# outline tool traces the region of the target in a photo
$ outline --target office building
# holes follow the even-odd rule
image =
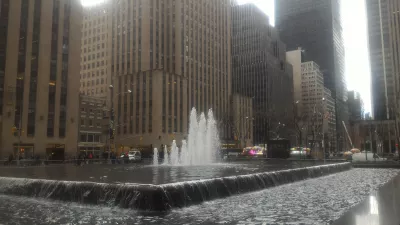
[[[317,133],[322,134],[323,129],[326,148],[331,150],[336,148],[336,127],[335,102],[329,89],[324,86],[324,77],[318,65],[313,61],[304,61],[305,59],[303,50],[300,47],[299,49],[287,52],[286,55],[288,61],[293,67],[293,76],[295,109],[295,113],[297,113],[297,118],[296,122],[298,127],[297,130],[302,133],[298,135],[305,139],[318,141],[322,140],[322,135],[313,135]],[[304,145],[309,141],[305,140],[300,140],[300,145]]]
[[[276,0],[275,3],[276,26],[279,30],[281,39],[287,46],[287,50],[295,50],[300,47],[304,50],[305,61],[314,61],[319,65],[324,77],[324,85],[332,91],[332,95],[335,100],[337,121],[343,121],[348,124],[347,95],[346,81],[344,72],[345,68],[344,46],[343,42],[340,12],[340,0]],[[338,139],[342,140],[345,135],[345,131],[337,122]],[[337,149],[343,150],[346,148],[345,142],[340,142]]]
[[[324,117],[323,119],[324,123],[323,127],[325,148],[326,152],[331,152],[329,153],[335,152],[337,147],[337,143],[336,128],[337,124],[335,112],[336,110],[335,105],[336,107],[335,102],[331,92],[328,88],[324,87],[324,106],[323,113]]]
[[[348,102],[347,100],[349,111],[349,116],[350,122],[354,122],[359,120],[364,119],[364,107],[363,102],[359,93],[355,91],[349,91],[348,94]]]
[[[398,22],[400,15],[400,3],[396,0],[366,0],[369,49],[371,66],[371,83],[372,105],[372,115],[375,120],[395,119],[396,112],[399,113],[399,104],[398,99],[399,88],[395,85],[399,83],[400,65],[400,53],[399,49],[400,43],[400,26]]]
[[[396,146],[398,133],[395,124],[396,124],[395,120],[359,120],[351,124],[350,136],[352,140],[354,147],[359,149],[376,152],[381,156],[387,156],[388,153],[395,153],[398,147]]]
[[[79,115],[79,72],[80,50],[82,7],[79,0],[64,1],[26,0],[1,0],[0,5],[0,37],[0,105],[1,123],[0,158],[12,153],[26,157],[30,157],[34,155],[49,156],[53,159],[63,159],[65,155],[75,155],[77,146]]]
[[[237,142],[236,148],[243,148],[253,146],[253,125],[254,127],[253,107],[252,103],[254,98],[244,96],[237,94],[232,95],[231,105],[232,119],[228,125],[232,131],[234,136],[234,140]]]
[[[95,158],[100,158],[103,151],[107,151],[110,147],[110,138],[108,138],[112,135],[112,131],[109,128],[108,108],[106,106],[106,97],[95,97],[91,96],[81,95],[79,103],[80,103],[80,123],[78,148],[80,153],[92,154]]]
[[[171,144],[174,138],[180,146],[181,140],[187,139],[188,123],[188,116],[193,106],[200,112],[207,112],[211,107],[217,120],[229,114],[229,104],[231,92],[230,12],[231,8],[229,0],[208,1],[160,0],[121,0],[112,2],[110,44],[111,48],[111,83],[113,90],[111,98],[115,116],[113,125],[116,131],[115,141],[119,149],[128,146],[138,148],[148,148]],[[223,130],[219,133],[222,137],[229,134]]]
[[[106,97],[109,90],[110,81],[111,63],[110,44],[109,39],[111,36],[111,0],[105,0],[99,4],[83,7],[82,37],[81,42],[81,54],[80,93],[84,95],[99,97]]]
[[[319,66],[315,62],[311,61],[302,63],[302,97],[299,104],[303,110],[301,112],[302,117],[307,121],[307,139],[315,141],[322,140],[322,131],[324,134],[324,140],[326,141],[328,137],[330,138],[329,143],[336,148],[336,136],[335,138],[336,130],[335,105],[329,89],[324,86],[324,78]],[[328,142],[324,143],[328,145]]]
[[[270,26],[268,17],[262,11],[252,4],[234,6],[232,12],[232,76],[233,92],[245,96],[253,98],[253,109],[254,125],[253,132],[254,136],[253,140],[254,144],[265,144],[268,139],[285,138],[292,139],[289,125],[293,115],[293,89],[292,66],[286,62],[286,49],[284,43],[280,41],[279,36],[275,28]],[[282,124],[287,125],[282,129]]]

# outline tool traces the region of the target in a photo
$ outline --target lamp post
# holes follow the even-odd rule
[[[123,94],[131,94],[132,92],[133,91],[129,89],[128,91],[119,93],[114,96],[113,93],[114,87],[113,85],[109,85],[110,93],[110,108],[109,125],[109,145],[108,158],[108,162],[111,163],[110,155],[111,151],[111,136],[114,129],[115,128],[113,118],[114,120],[114,97],[116,97]],[[114,145],[115,143],[115,136],[114,138]]]

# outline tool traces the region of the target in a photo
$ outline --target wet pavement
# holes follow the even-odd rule
[[[127,183],[150,184],[162,184],[203,179],[241,175],[254,173],[313,166],[319,165],[323,162],[302,162],[280,161],[245,161],[230,163],[217,163],[201,166],[154,166],[142,163],[132,164],[113,165],[103,164],[90,164],[82,166],[77,166],[69,164],[62,165],[31,167],[0,167],[0,177],[10,177],[57,180],[80,181],[88,181],[106,183]]]
[[[400,176],[395,177],[397,178],[391,180],[377,191],[373,191],[364,201],[349,211],[347,213],[334,223],[334,225],[348,224],[355,225],[400,225]]]
[[[399,224],[400,195],[398,191],[400,180],[399,171],[392,169],[352,169],[352,170],[324,177],[302,181],[265,190],[221,199],[182,209],[177,209],[165,214],[145,214],[132,210],[65,203],[11,196],[0,196],[0,224],[132,224],[208,224],[350,224],[380,224],[384,225]],[[374,219],[378,215],[377,223],[373,223]]]

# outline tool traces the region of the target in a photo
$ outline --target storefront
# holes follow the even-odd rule
[[[32,143],[23,143],[17,144],[19,143],[14,143],[13,146],[14,149],[13,150],[14,157],[16,157],[18,154],[18,148],[19,150],[19,157],[25,159],[29,158],[34,157],[35,152],[34,151],[34,144]]]

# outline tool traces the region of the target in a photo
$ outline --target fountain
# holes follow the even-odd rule
[[[217,128],[215,119],[214,119],[212,110],[208,110],[207,119],[204,113],[201,113],[199,119],[197,116],[197,112],[195,108],[193,108],[190,115],[189,131],[188,136],[188,143],[183,139],[181,149],[178,148],[175,140],[172,142],[170,154],[169,155],[167,149],[165,145],[164,152],[164,160],[163,165],[170,165],[174,166],[181,165],[204,165],[209,164],[214,162],[216,157],[215,157],[219,147],[219,141]],[[159,164],[153,163],[153,165],[157,166]],[[153,162],[156,160],[153,158]]]
[[[179,149],[176,144],[176,142],[174,139],[171,147],[170,160],[172,161],[170,162],[172,165],[176,165],[179,164]]]
[[[167,147],[168,146],[164,146],[164,158],[163,165],[166,165],[170,163],[169,158]]]
[[[153,153],[153,165],[158,165],[158,152],[157,148],[154,148]]]

